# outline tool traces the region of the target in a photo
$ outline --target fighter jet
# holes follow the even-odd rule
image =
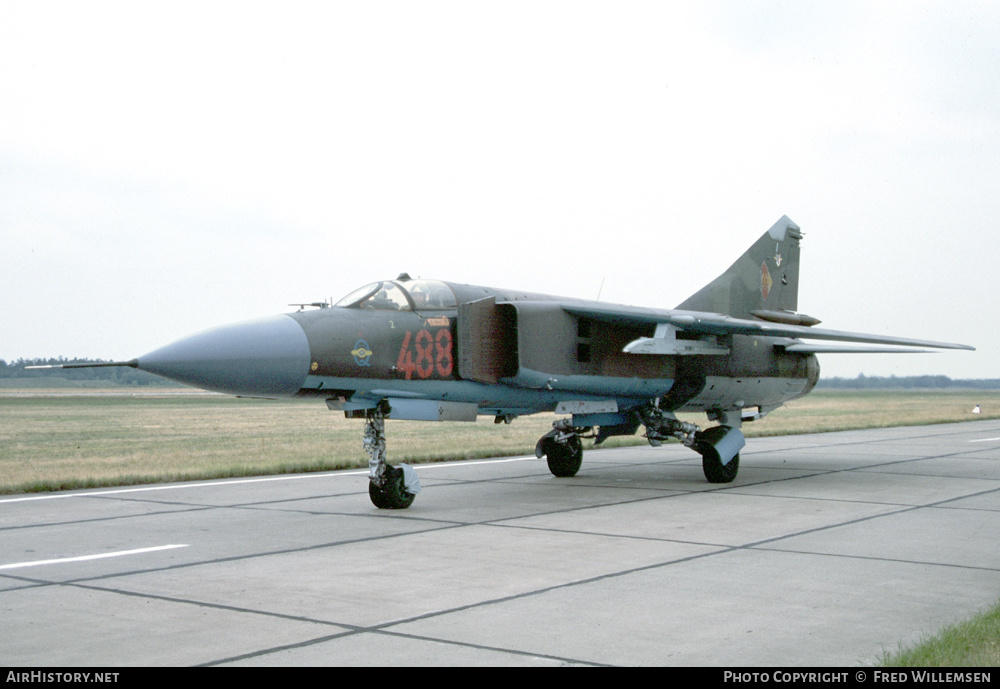
[[[360,287],[336,303],[302,304],[297,312],[221,327],[186,338],[130,361],[98,364],[67,364],[62,367],[129,366],[200,388],[245,397],[278,398],[316,398],[350,418],[365,419],[364,444],[369,457],[369,496],[377,508],[400,509],[411,505],[420,483],[411,467],[387,463],[384,419],[474,422],[480,414],[508,423],[520,415],[556,411],[553,429],[538,441],[536,451],[556,477],[573,477],[581,467],[584,437],[598,445],[610,436],[635,434],[641,427],[652,446],[675,438],[701,455],[704,475],[710,483],[726,483],[735,480],[745,439],[740,427],[813,390],[819,378],[818,352],[911,352],[934,348],[972,350],[971,346],[815,328],[820,320],[797,311],[801,230],[783,216],[719,277],[673,309],[653,309],[401,276]],[[677,419],[676,412],[703,412],[714,425],[704,428]]]

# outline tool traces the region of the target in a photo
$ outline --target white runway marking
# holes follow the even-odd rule
[[[978,439],[967,441],[971,443],[978,442],[993,442],[1000,441],[1000,437],[995,437],[993,438]]]
[[[334,474],[300,474],[271,477],[225,480],[221,479],[216,481],[197,483],[180,483],[131,488],[124,488],[68,493],[55,493],[40,495],[25,496],[0,500],[0,504],[4,503],[84,497],[122,494],[196,488],[232,484],[258,483],[262,482],[328,478],[333,476],[367,474],[368,470],[363,471],[341,472]]]
[[[33,561],[0,565],[0,570],[5,570],[36,566],[76,562],[146,553],[179,548],[188,547],[188,544],[172,544],[169,545],[97,554],[55,559]]]
[[[247,484],[279,481],[324,479],[363,475],[368,475],[368,469],[363,470],[342,471],[323,473],[310,473],[228,480],[220,479],[215,481],[196,483],[179,483],[129,488],[122,488],[102,490],[91,490],[86,492],[54,493],[0,499],[0,504],[31,501],[61,499],[77,497],[88,497],[134,493],[197,488],[224,485]],[[420,464],[413,466],[420,472],[434,469],[474,464],[490,464],[537,460],[534,455],[488,460],[473,460]]]

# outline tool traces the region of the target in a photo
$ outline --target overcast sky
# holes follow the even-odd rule
[[[55,356],[129,359],[207,327],[290,310],[287,304],[340,297],[362,284],[401,273],[454,281],[672,308],[724,270],[784,213],[804,230],[799,310],[822,319],[823,327],[973,344],[979,351],[913,355],[820,355],[826,376],[943,374],[955,377],[1000,377],[1000,346],[996,342],[1000,280],[1000,3],[994,2],[526,2],[57,2],[0,0],[0,360]]]

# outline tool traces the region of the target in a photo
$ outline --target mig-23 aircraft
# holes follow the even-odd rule
[[[400,276],[361,287],[335,304],[305,304],[296,312],[213,329],[179,341],[128,362],[65,365],[61,367],[129,366],[200,388],[239,396],[272,398],[315,397],[351,418],[365,419],[364,445],[369,455],[371,501],[379,508],[407,508],[420,488],[415,472],[407,465],[393,466],[386,462],[384,419],[475,421],[478,415],[492,415],[498,423],[541,411],[563,415],[535,447],[555,477],[572,477],[582,465],[582,437],[593,437],[597,445],[610,436],[635,434],[641,425],[653,446],[673,437],[700,454],[708,482],[733,482],[745,442],[741,426],[811,391],[819,379],[818,352],[914,352],[919,348],[974,349],[964,345],[819,329],[818,319],[797,312],[801,231],[795,223],[783,216],[721,276],[673,309],[651,309]],[[703,429],[677,419],[675,412],[704,412],[716,425]],[[840,341],[880,346],[843,346]]]

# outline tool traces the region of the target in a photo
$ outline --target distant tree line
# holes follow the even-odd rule
[[[1000,379],[952,379],[944,375],[930,376],[908,376],[900,377],[894,376],[884,377],[859,375],[855,378],[821,378],[817,387],[829,389],[970,389],[996,390],[1000,389]]]
[[[90,386],[153,386],[176,387],[180,384],[128,367],[117,367],[72,369],[26,370],[30,366],[56,365],[74,363],[110,363],[100,359],[68,359],[59,357],[44,359],[21,359],[9,362],[0,359],[0,386],[12,387],[23,386],[27,387]]]

